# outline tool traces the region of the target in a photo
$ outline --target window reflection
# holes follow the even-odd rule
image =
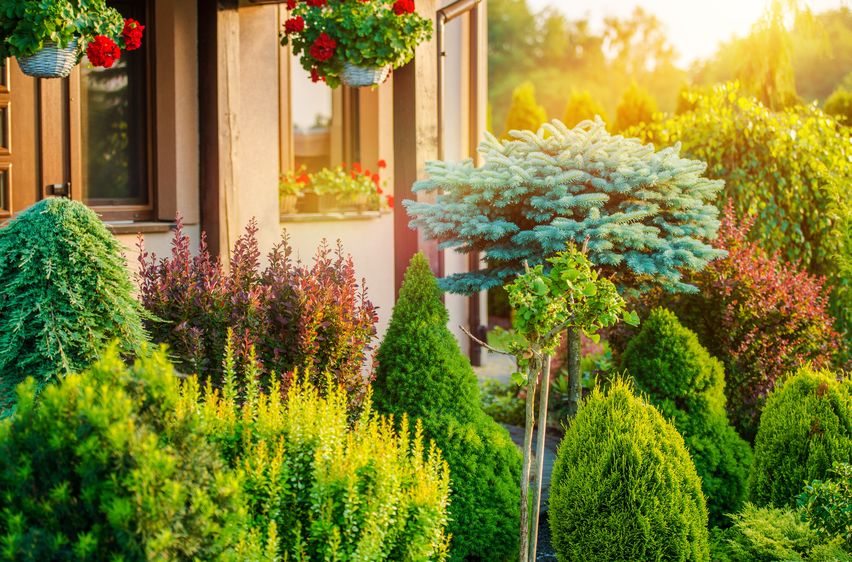
[[[302,70],[298,58],[294,56],[291,60],[291,97],[293,136],[293,147],[295,170],[303,165],[310,171],[315,171],[332,165],[332,125],[333,105],[332,90],[326,86],[324,82],[312,82],[308,73]]]

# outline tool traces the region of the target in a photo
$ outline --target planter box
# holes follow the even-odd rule
[[[328,194],[318,195],[314,193],[307,192],[297,199],[296,208],[296,212],[301,213],[351,212],[363,212],[377,209],[371,208],[370,202],[368,196],[359,197],[353,200],[348,198],[342,199],[335,194]]]

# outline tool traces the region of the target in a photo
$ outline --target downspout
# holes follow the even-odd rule
[[[444,145],[444,127],[445,95],[444,82],[446,50],[445,45],[445,30],[447,23],[467,13],[471,13],[471,80],[472,84],[470,100],[469,147],[475,147],[478,141],[478,133],[475,128],[479,106],[476,86],[481,76],[478,54],[480,13],[478,8],[483,0],[457,0],[437,12],[436,33],[437,49],[438,53],[437,84],[438,99],[437,116],[438,160],[443,160],[445,156]],[[471,333],[484,340],[484,330],[480,316],[480,293],[475,293],[468,298],[468,322]],[[482,365],[482,347],[470,340],[469,355],[472,366]],[[468,257],[468,271],[474,272],[479,269],[479,253],[471,253]],[[439,270],[443,276],[443,251],[439,256]]]

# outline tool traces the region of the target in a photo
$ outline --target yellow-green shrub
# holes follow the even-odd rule
[[[449,480],[447,466],[434,446],[425,451],[419,423],[412,432],[405,418],[397,431],[393,420],[381,417],[373,411],[367,398],[364,408],[350,426],[346,391],[329,383],[329,392],[324,398],[309,384],[296,384],[283,396],[276,381],[268,395],[251,386],[243,397],[238,397],[233,368],[227,364],[230,353],[226,354],[226,383],[221,394],[208,385],[203,391],[194,378],[185,383],[178,411],[181,416],[198,416],[208,436],[219,447],[229,465],[245,474],[244,488],[254,533],[253,541],[268,545],[265,550],[285,560],[331,560],[408,561],[443,560],[446,553],[445,527]],[[257,380],[257,373],[249,372],[244,380]]]
[[[825,478],[835,462],[852,463],[852,384],[847,380],[840,383],[832,373],[816,371],[805,366],[769,395],[760,420],[760,424],[755,441],[754,459],[749,480],[749,499],[760,506],[793,507],[806,482]]]
[[[504,129],[503,138],[509,138],[508,133],[513,130],[529,130],[536,131],[543,124],[547,121],[547,115],[545,109],[536,102],[535,93],[535,88],[531,82],[525,82],[514,89],[512,96],[512,102],[508,112]]]

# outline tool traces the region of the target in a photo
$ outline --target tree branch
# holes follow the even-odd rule
[[[484,342],[475,336],[463,325],[459,325],[459,327],[468,337],[481,346],[492,352],[508,356],[515,357],[515,355],[509,352],[502,350],[497,349]]]

